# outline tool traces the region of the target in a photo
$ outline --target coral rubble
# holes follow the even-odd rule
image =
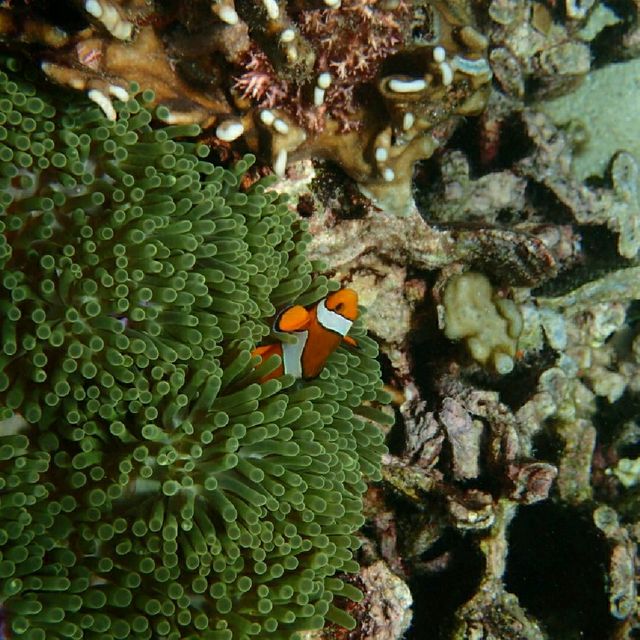
[[[193,124],[151,128],[150,92],[117,105],[117,123],[105,117],[97,106],[34,89],[32,74],[11,57],[0,72],[0,199],[0,300],[2,335],[0,376],[0,600],[5,627],[13,638],[97,638],[238,640],[250,637],[291,638],[298,630],[321,628],[325,619],[351,627],[354,620],[331,600],[362,597],[343,577],[359,569],[352,557],[361,523],[364,478],[379,478],[383,436],[375,421],[390,422],[375,406],[383,398],[375,347],[359,322],[351,329],[359,347],[334,351],[317,380],[298,382],[290,375],[262,381],[280,363],[277,357],[260,364],[250,353],[268,332],[276,310],[292,303],[311,304],[336,285],[312,276],[313,267],[303,253],[310,238],[281,199],[261,181],[239,186],[253,159],[247,157],[226,171],[203,159],[209,148],[191,139],[200,129]]]

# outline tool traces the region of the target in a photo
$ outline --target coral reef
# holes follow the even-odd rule
[[[576,3],[570,0],[566,4],[567,21],[557,22],[552,13],[554,2],[545,3],[528,0],[517,2],[509,0],[492,0],[488,7],[489,35],[493,47],[490,55],[491,65],[497,80],[506,95],[521,99],[527,94],[527,85],[535,77],[535,92],[538,96],[556,94],[576,86],[590,69],[591,56],[588,41],[592,36],[591,32],[582,32],[591,14],[588,2]]]
[[[34,640],[65,638],[140,638],[235,640],[252,637],[290,638],[299,630],[320,628],[326,620],[352,627],[353,619],[331,600],[360,599],[360,592],[340,577],[359,569],[352,556],[362,522],[363,478],[379,478],[383,436],[375,421],[390,422],[374,405],[384,400],[375,348],[359,321],[351,328],[359,347],[334,351],[317,379],[300,383],[290,375],[262,381],[280,363],[277,357],[260,364],[250,353],[268,333],[275,311],[292,303],[311,304],[336,285],[313,275],[304,250],[310,238],[279,196],[245,174],[253,159],[246,158],[227,170],[205,161],[209,148],[190,139],[200,131],[194,124],[152,128],[148,91],[117,106],[117,122],[111,121],[95,106],[34,88],[32,74],[10,57],[0,73],[1,164],[0,240],[2,349],[0,356],[0,595],[4,624],[10,636]]]
[[[345,547],[361,542],[359,575],[323,577],[323,588],[336,594],[325,628],[303,632],[305,639],[424,638],[623,640],[640,633],[637,580],[640,533],[640,235],[639,160],[636,136],[640,7],[638,0],[380,0],[128,2],[109,0],[69,3],[55,20],[39,0],[2,2],[0,28],[4,48],[25,50],[56,83],[88,93],[117,128],[128,107],[131,80],[155,91],[156,116],[184,135],[195,122],[205,128],[198,138],[238,181],[241,171],[230,167],[244,150],[255,153],[264,166],[217,196],[259,193],[272,207],[282,207],[255,177],[273,170],[280,179],[270,188],[287,193],[311,233],[303,238],[290,217],[294,236],[333,280],[356,292],[367,312],[353,334],[367,354],[375,351],[362,335],[364,324],[380,346],[382,371],[392,403],[381,416],[368,407],[351,407],[365,422],[357,446],[340,435],[329,443],[357,452],[361,472],[374,479],[364,497],[364,527],[356,534],[361,481],[356,484]],[[268,315],[297,301],[308,309],[327,293],[324,281],[310,281],[310,269],[293,247],[281,265],[301,272],[278,275],[267,265],[232,292],[247,291],[247,300],[270,300],[261,311],[215,309],[220,325],[235,319],[249,332],[231,339],[238,326],[221,336],[220,369],[234,368],[235,350],[268,343]],[[384,396],[373,380],[374,365],[357,351],[340,348],[317,380],[305,384],[323,397],[299,397],[285,375],[279,393],[322,415],[312,443],[343,427],[342,409],[367,374],[371,398]],[[151,317],[148,340],[184,345],[197,357],[205,342],[193,342],[193,327]],[[248,354],[246,369],[220,390],[218,403],[264,377],[277,358],[253,368]],[[369,415],[384,424],[388,448],[380,472],[360,444],[373,437],[376,457],[381,450]],[[128,330],[148,311],[144,301],[124,311],[109,306],[107,316]],[[456,320],[475,321],[487,309],[471,350],[453,329]],[[102,347],[91,362],[109,365],[116,396],[129,390]],[[325,601],[314,590],[294,603],[300,617],[314,604],[324,616]],[[183,267],[165,272],[178,296],[191,291]],[[276,243],[271,226],[248,234],[266,252]],[[333,545],[296,554],[303,560],[333,558]],[[280,521],[305,531],[294,502]],[[11,379],[34,386],[23,356]],[[66,389],[58,379],[37,381],[47,396]],[[237,596],[238,606],[269,607],[252,593]],[[320,481],[314,476],[307,489],[317,506]],[[275,279],[271,294],[261,293],[262,276]],[[189,371],[184,350],[171,364]],[[326,398],[338,409],[329,425]],[[20,324],[39,320],[23,313],[19,298]],[[121,406],[105,392],[96,402]],[[32,428],[12,418],[6,429]],[[225,479],[225,496],[241,500]],[[125,241],[103,238],[109,251]],[[23,401],[19,391],[11,390],[11,406]],[[157,380],[176,384],[173,370]],[[156,570],[141,577],[148,588]],[[156,404],[160,414],[173,395]],[[288,290],[292,277],[305,281]],[[339,542],[326,533],[342,558]]]
[[[320,186],[328,171],[309,183],[317,189],[300,209],[310,220],[312,256],[327,260],[332,275],[353,287],[370,306],[367,323],[381,343],[387,378],[395,393],[397,423],[389,435],[391,454],[383,460],[383,483],[368,491],[369,540],[362,552],[368,563],[382,560],[411,586],[415,617],[406,637],[467,638],[627,638],[637,634],[638,455],[640,417],[638,383],[638,167],[632,130],[624,125],[637,101],[637,83],[623,80],[635,75],[637,51],[629,43],[638,20],[637,11],[599,2],[504,2],[493,1],[478,21],[489,38],[495,89],[480,120],[467,122],[451,139],[448,148],[417,168],[415,183],[417,208],[401,219],[354,199],[347,189],[333,196]],[[444,297],[448,284],[472,272],[483,274],[471,291],[457,299],[463,321],[473,321],[474,299],[490,281],[484,299],[508,300],[523,324],[510,369],[502,371],[472,359],[445,335]],[[589,107],[579,108],[584,90],[589,90]]]
[[[487,101],[492,73],[486,60],[487,40],[475,27],[470,2],[383,0],[330,0],[322,2],[301,2],[200,0],[178,3],[107,0],[87,0],[79,5],[86,27],[72,30],[56,45],[38,54],[46,74],[57,82],[89,93],[111,119],[116,116],[110,98],[123,96],[132,80],[155,92],[156,102],[168,108],[163,119],[170,123],[196,123],[216,129],[212,144],[224,146],[239,139],[260,157],[268,159],[277,175],[283,176],[289,161],[311,156],[334,161],[381,205],[402,212],[411,201],[411,182],[415,160],[427,158],[447,139],[461,116],[480,113]],[[4,38],[13,41],[30,33],[24,11],[14,7],[4,10]]]

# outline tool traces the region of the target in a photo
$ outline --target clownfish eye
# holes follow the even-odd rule
[[[335,308],[335,311],[340,312],[344,307],[344,303],[341,302],[337,304]]]

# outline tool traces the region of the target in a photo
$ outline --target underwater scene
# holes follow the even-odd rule
[[[640,55],[640,0],[0,0],[0,640],[640,640]]]

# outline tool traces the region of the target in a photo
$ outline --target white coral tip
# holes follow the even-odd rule
[[[411,112],[406,112],[403,117],[402,127],[406,131],[412,128],[415,122],[415,117],[413,113]]]
[[[105,4],[102,8],[101,20],[105,27],[112,33],[120,21],[120,16],[116,8],[110,4]]]
[[[494,365],[497,372],[502,375],[505,375],[512,372],[514,368],[514,361],[512,357],[507,354],[498,352],[494,356]]]
[[[112,35],[118,39],[123,40],[128,40],[131,36],[133,28],[133,23],[126,21],[119,21],[114,27],[112,31]]]
[[[273,170],[278,177],[284,177],[288,159],[288,155],[286,149],[280,149],[276,156],[273,166]]]
[[[442,81],[443,85],[448,86],[452,84],[453,80],[453,71],[450,65],[446,62],[442,62],[439,66],[440,71],[442,76]]]
[[[109,93],[120,101],[124,102],[128,101],[130,96],[127,91],[123,88],[117,85],[109,85]]]
[[[97,89],[93,89],[88,92],[88,97],[101,108],[105,115],[109,120],[116,121],[117,115],[110,98]]]
[[[418,78],[410,80],[407,80],[399,78],[393,78],[389,81],[388,86],[389,90],[395,93],[411,93],[424,91],[427,87],[427,83],[424,79]]]
[[[264,6],[268,16],[272,20],[278,20],[280,13],[278,3],[274,0],[262,0]]]
[[[332,75],[328,72],[324,72],[318,75],[317,82],[317,86],[323,89],[327,89],[330,85],[332,81]]]
[[[377,147],[375,150],[375,158],[378,163],[382,163],[387,161],[388,157],[388,150],[384,147]]]
[[[445,49],[441,46],[436,46],[433,51],[433,57],[435,61],[435,62],[440,63],[444,62],[446,58],[446,53]]]
[[[273,122],[273,126],[276,131],[281,134],[286,135],[289,131],[289,126],[287,122],[277,117]]]
[[[227,6],[225,5],[220,7],[218,13],[218,17],[224,22],[230,25],[236,25],[239,21],[239,17],[237,13],[233,7]]]
[[[263,109],[259,115],[260,119],[264,124],[268,126],[272,126],[276,118],[275,114],[269,109]]]
[[[385,182],[392,182],[395,178],[395,174],[393,170],[389,167],[386,167],[382,172],[382,176]]]
[[[216,127],[216,136],[224,141],[233,141],[240,137],[244,132],[244,127],[241,121],[235,120],[226,120]]]
[[[85,10],[91,15],[97,18],[101,18],[103,12],[102,8],[100,4],[97,0],[86,0],[85,5]]]

